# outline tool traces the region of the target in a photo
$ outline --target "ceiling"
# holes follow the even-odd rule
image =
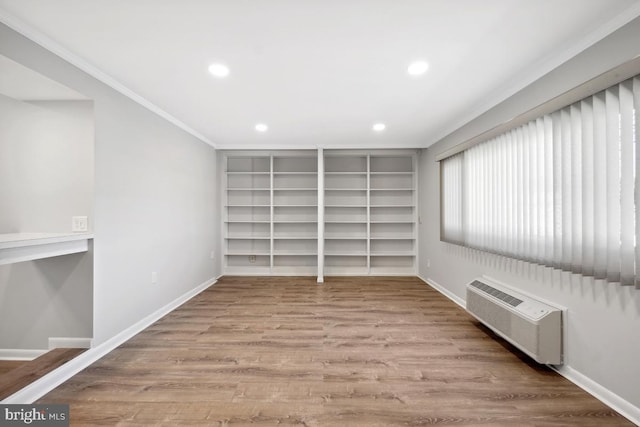
[[[185,128],[219,148],[329,148],[426,147],[520,89],[640,14],[638,0],[180,0],[0,0],[1,17],[12,21],[59,46],[87,70],[102,73],[164,112]],[[407,74],[408,65],[419,58],[428,62],[429,70],[418,78]],[[231,73],[221,80],[208,73],[207,67],[214,62],[226,63]],[[387,124],[382,133],[371,130],[374,122]],[[256,123],[268,124],[268,132],[256,132]]]

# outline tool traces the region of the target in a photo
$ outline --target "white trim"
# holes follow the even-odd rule
[[[216,283],[217,279],[210,279],[182,295],[119,333],[101,344],[81,354],[5,399],[0,403],[7,404],[30,404],[38,399],[116,348],[167,314]]]
[[[72,337],[49,337],[48,342],[48,349],[65,348],[84,348],[86,349],[91,348],[92,338]]]
[[[0,360],[9,361],[29,361],[34,359],[46,353],[49,350],[43,349],[0,349]]]
[[[202,134],[132,90],[111,76],[92,65],[77,55],[68,50],[54,40],[0,8],[0,22],[81,70],[101,82],[152,112],[156,114],[191,135],[214,148],[217,148],[213,142]]]
[[[439,284],[434,280],[430,278],[424,278],[418,274],[418,277],[422,280],[428,285],[435,289],[448,298],[458,305],[462,308],[466,310],[466,301],[451,292],[444,287]]]
[[[636,425],[640,425],[640,409],[628,401],[576,370],[568,366],[552,366],[548,366],[564,377],[616,411]]]

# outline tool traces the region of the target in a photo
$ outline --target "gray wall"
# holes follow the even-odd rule
[[[581,374],[640,409],[640,394],[638,390],[640,342],[637,338],[640,330],[640,291],[587,279],[583,280],[575,276],[440,242],[439,237],[439,169],[434,157],[443,151],[534,107],[539,104],[615,66],[640,54],[640,18],[632,22],[564,64],[520,92],[422,152],[420,163],[420,210],[422,221],[420,228],[420,276],[433,282],[460,299],[464,300],[466,283],[476,276],[487,275],[568,308],[568,315],[565,321],[565,372],[575,377]]]
[[[73,101],[26,103],[0,95],[0,233],[27,232],[70,232],[72,215],[85,215],[91,218],[93,206],[93,147],[93,103],[88,101]],[[49,259],[0,266],[0,349],[48,349],[48,337],[68,337],[91,338],[93,333],[92,253],[88,252]]]
[[[83,94],[94,101],[95,121],[94,250],[94,290],[93,313],[94,343],[99,344],[194,288],[217,277],[219,271],[209,256],[219,238],[217,217],[216,182],[216,153],[214,149],[8,28],[0,24],[0,53]],[[151,284],[151,274],[154,270],[158,275],[158,284]]]

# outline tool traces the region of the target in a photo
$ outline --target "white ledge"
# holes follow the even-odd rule
[[[0,265],[40,259],[88,251],[88,241],[93,238],[93,234],[89,233],[12,233],[10,234],[0,234]]]

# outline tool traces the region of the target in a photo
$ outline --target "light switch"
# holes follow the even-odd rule
[[[88,220],[87,216],[73,216],[72,219],[72,232],[86,232],[88,229]]]

